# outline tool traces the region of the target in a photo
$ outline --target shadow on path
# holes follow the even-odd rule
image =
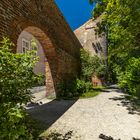
[[[113,92],[122,93],[122,90],[117,87],[119,86],[115,85],[110,85],[104,90],[108,92]]]
[[[118,104],[116,105],[126,107],[128,111],[128,114],[136,115],[134,114],[140,115],[140,100],[132,98],[131,96],[124,94],[125,95],[120,95],[120,97],[116,97],[110,98],[108,99],[115,101],[119,101],[121,102]]]
[[[43,126],[43,129],[47,129],[56,121],[73,105],[77,100],[54,100],[50,102],[42,105],[36,105],[26,111],[31,115],[31,117],[34,119],[38,121],[40,121]]]
[[[68,140],[72,138],[73,132],[74,131],[70,131],[64,134],[59,133],[57,132],[53,132],[44,137],[41,137],[40,140]]]
[[[105,134],[100,134],[99,137],[100,139],[105,140],[122,140],[120,139],[114,139],[113,137],[104,135]],[[132,140],[140,140],[139,138],[134,138],[133,136]]]

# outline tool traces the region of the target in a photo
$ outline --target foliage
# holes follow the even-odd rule
[[[84,99],[82,98],[89,98],[97,96],[100,92],[101,91],[92,90],[94,91],[90,91],[82,94],[81,93],[80,98]]]
[[[93,86],[91,82],[86,82],[83,80],[77,79],[76,82],[76,89],[79,94],[88,92],[92,90],[93,88]]]
[[[105,74],[105,66],[104,61],[97,56],[98,55],[91,56],[89,52],[88,52],[83,49],[81,49],[81,57],[82,69],[81,67],[82,74],[81,76],[84,81],[91,81],[91,77],[95,74],[96,75],[101,76]]]
[[[92,14],[94,18],[96,18],[100,16],[105,10],[107,2],[107,0],[89,0],[89,2],[92,6],[93,3],[97,3],[96,4],[95,6]]]
[[[133,67],[134,66],[129,63],[133,60],[133,56],[135,59],[139,58],[140,50],[140,42],[139,38],[140,34],[140,1],[138,0],[96,0],[96,6],[94,10],[93,9],[93,14],[94,18],[96,18],[100,16],[102,20],[99,24],[98,22],[98,27],[97,31],[100,33],[104,32],[106,35],[108,42],[108,51],[109,57],[108,55],[109,66],[108,71],[109,69],[109,77],[111,81],[117,80],[122,83],[119,77],[123,77],[123,74],[128,75],[125,73],[129,73],[128,68],[132,70],[130,73],[133,71]],[[130,81],[128,77],[125,81],[129,86],[129,92],[134,92],[134,90],[130,85]],[[131,81],[132,84],[133,85],[137,84],[135,80]]]
[[[61,83],[59,87],[60,89],[60,91],[59,96],[62,97],[67,97],[65,98],[69,97],[67,98],[77,97],[81,95],[83,93],[85,93],[91,91],[93,88],[93,86],[91,82],[86,82],[82,80],[78,79],[77,79],[72,82],[67,84],[63,82],[64,83]]]
[[[71,83],[69,82],[70,83],[65,82],[61,82],[59,85],[59,87],[58,87],[60,91],[59,90],[59,94],[58,97],[62,98],[60,97],[64,97],[68,98],[66,97],[70,98],[76,96],[78,96],[76,92],[76,82],[74,79]]]
[[[35,79],[37,80],[33,86],[36,87],[41,86],[45,86],[45,82],[46,78],[45,75],[40,74],[39,76],[38,74],[38,78],[41,80]]]
[[[9,39],[5,38],[0,43],[0,95],[0,125],[0,139],[12,140],[33,139],[32,135],[29,132],[25,123],[25,119],[27,114],[24,112],[23,105],[30,101],[31,99],[31,93],[29,89],[31,89],[34,83],[38,80],[38,76],[36,76],[33,72],[33,68],[37,60],[38,59],[34,57],[34,51],[27,52],[26,54],[16,54],[12,53],[12,50],[11,50],[14,45],[11,43]]]
[[[105,70],[105,66],[103,60],[99,58],[99,57],[95,55],[96,56],[92,56],[88,53],[90,52],[84,51],[82,48],[81,51],[81,59],[82,67],[81,69],[82,73],[80,79],[73,80],[70,84],[70,82],[62,82],[59,86],[60,91],[59,96],[62,97],[77,97],[81,95],[82,94],[87,93],[93,90],[93,85],[91,81],[91,79],[93,75],[93,74],[102,76],[103,75],[104,75]]]
[[[75,88],[70,88],[71,87],[65,88],[67,89],[65,91],[61,91],[60,94],[60,96],[58,97],[65,99],[70,99],[85,98],[89,98],[97,96],[102,90],[103,89],[105,88],[101,86],[98,86],[94,88],[92,83],[90,82],[86,82],[82,80],[78,79],[75,79],[77,80],[73,83],[74,85],[75,86],[70,86]],[[64,84],[63,85],[64,87]],[[68,90],[69,89],[71,90]]]
[[[130,93],[132,93],[134,95],[140,96],[140,90],[137,89],[140,87],[140,58],[131,58],[129,61],[128,67],[127,65],[126,68],[125,72],[118,76],[121,76],[119,77],[120,87],[124,88],[127,87],[128,87],[129,94]]]
[[[40,140],[40,136],[44,131],[46,128],[45,124],[39,121],[34,119],[29,116],[27,116],[25,120],[25,123],[30,134],[32,134],[32,139],[35,140]],[[27,140],[30,140],[30,138],[29,136]]]

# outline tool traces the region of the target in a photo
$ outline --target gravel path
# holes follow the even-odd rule
[[[107,90],[101,94],[93,98],[85,99],[80,99],[76,101],[55,101],[52,105],[50,102],[50,106],[44,105],[35,108],[30,110],[31,115],[38,119],[47,124],[49,124],[49,128],[48,131],[54,131],[54,130],[59,133],[65,134],[70,131],[73,131],[72,135],[71,140],[102,140],[98,138],[101,133],[107,135],[107,136],[111,136],[115,139],[128,140],[132,140],[133,137],[138,138],[140,139],[140,114],[134,110],[129,102],[124,99],[124,94],[120,92],[116,89],[109,89]],[[61,110],[60,112],[57,110]]]

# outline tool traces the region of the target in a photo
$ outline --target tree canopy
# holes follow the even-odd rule
[[[125,79],[125,76],[128,71],[128,66],[131,69],[135,68],[137,71],[139,66],[140,68],[140,65],[137,66],[137,70],[133,65],[130,66],[130,62],[133,63],[138,63],[139,61],[138,62],[140,55],[140,1],[138,0],[90,0],[90,3],[94,2],[97,4],[96,5],[93,11],[93,16],[94,18],[101,17],[102,21],[98,24],[98,30],[96,30],[100,33],[105,32],[107,36],[108,44],[108,53],[109,69],[108,67],[109,73],[109,80],[112,81],[116,81],[116,79],[121,83],[120,78],[121,80]],[[139,74],[135,77],[131,83],[131,85],[136,83],[137,79],[140,79]],[[131,87],[129,85],[129,81],[127,81],[125,86]],[[137,83],[138,87],[140,84],[138,81]],[[128,90],[132,92],[131,88]],[[134,60],[135,58],[135,61],[131,61]],[[131,72],[134,70],[130,70],[131,71]]]

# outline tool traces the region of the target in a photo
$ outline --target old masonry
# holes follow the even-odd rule
[[[21,33],[23,32],[27,32],[36,38],[40,44],[44,53],[45,59],[46,59],[45,64],[46,87],[47,95],[57,95],[59,90],[58,85],[62,82],[69,82],[74,78],[78,76],[80,69],[80,50],[81,46],[78,40],[72,31],[64,18],[62,14],[53,0],[1,0],[0,3],[0,41],[4,37],[10,38],[15,45],[12,52],[16,52],[17,48],[17,42]]]

